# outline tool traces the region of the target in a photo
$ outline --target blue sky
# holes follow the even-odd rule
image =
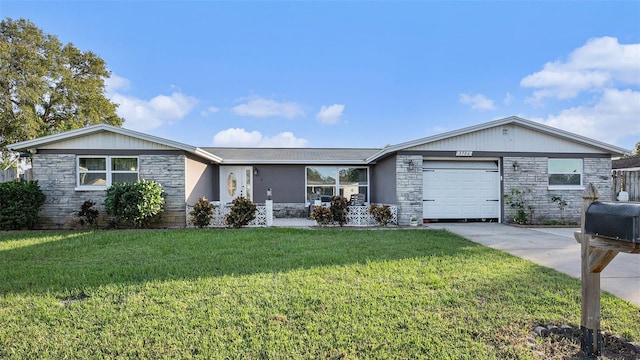
[[[119,105],[118,114],[126,119],[124,127],[198,146],[355,147],[381,147],[515,115],[630,149],[640,140],[640,1],[495,2],[475,1],[353,2],[301,1],[295,2],[133,1],[26,1],[0,0],[0,18],[26,18],[47,33],[53,34],[85,51],[93,51],[104,59],[113,76],[109,79],[107,96]]]

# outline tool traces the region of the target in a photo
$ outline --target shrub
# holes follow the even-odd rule
[[[333,197],[332,198],[330,208],[331,213],[333,221],[337,223],[341,226],[347,223],[347,219],[349,200],[346,198],[338,195]]]
[[[211,224],[213,217],[213,212],[214,206],[204,197],[200,197],[193,207],[189,214],[190,214],[190,223],[199,228],[207,227]]]
[[[564,223],[564,211],[568,204],[569,203],[560,196],[552,196],[551,200],[558,205],[560,212],[560,223]]]
[[[315,206],[311,214],[311,218],[315,220],[320,226],[325,226],[331,223],[332,221],[332,214],[329,208],[328,208],[324,206]]]
[[[26,182],[12,182],[0,183],[0,230],[11,230],[32,229],[39,220],[38,212],[44,203],[46,198],[38,185],[37,181],[30,181]]]
[[[376,222],[383,226],[387,226],[391,221],[393,219],[393,215],[391,209],[389,205],[383,205],[379,206],[374,204],[371,204],[368,209],[368,211],[373,217]]]
[[[149,226],[163,210],[163,206],[165,202],[163,189],[161,185],[154,181],[139,180],[134,183],[120,183],[114,184],[106,190],[107,194],[104,203],[107,214],[115,216],[116,224],[122,224],[139,228],[145,228]]]
[[[91,200],[85,200],[81,206],[80,211],[75,215],[80,218],[79,222],[81,226],[89,225],[92,226],[96,223],[99,215],[99,211],[94,208],[95,202]]]
[[[225,223],[229,226],[235,228],[240,228],[247,225],[255,219],[256,205],[254,204],[248,199],[241,196],[236,198],[232,202],[232,206],[229,213],[225,219]]]
[[[523,225],[525,224],[529,224],[530,221],[529,214],[533,214],[534,207],[527,204],[526,196],[532,192],[531,189],[527,189],[523,190],[515,189],[511,189],[509,194],[505,194],[504,197],[506,204],[515,209],[515,212],[511,212],[510,215],[512,218],[514,223]]]

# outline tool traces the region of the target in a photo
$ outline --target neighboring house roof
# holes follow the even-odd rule
[[[640,155],[635,155],[637,156],[633,156],[624,158],[616,159],[612,161],[612,168],[613,170],[622,169],[633,169],[640,168]]]
[[[381,149],[341,148],[233,148],[211,147],[204,147],[203,150],[219,156],[223,159],[223,164],[333,164],[342,164],[363,165],[367,164],[366,159],[379,151]]]
[[[14,151],[27,151],[31,149],[37,149],[61,143],[68,142],[84,137],[104,133],[111,133],[133,138],[161,145],[168,148],[172,148],[185,151],[198,156],[218,163],[223,162],[221,158],[213,154],[207,152],[197,147],[166,139],[150,135],[124,128],[105,124],[98,124],[61,133],[49,135],[31,140],[24,141],[12,144],[7,147]]]
[[[420,147],[428,144],[447,140],[489,130],[495,128],[500,128],[509,125],[514,125],[534,132],[548,138],[554,138],[561,141],[573,143],[582,147],[587,147],[616,156],[620,156],[630,154],[630,150],[608,144],[579,135],[515,116],[504,118],[436,135],[385,147],[375,154],[367,158],[367,162],[372,162],[394,152],[406,150],[415,150]],[[461,150],[476,150],[474,149],[458,149]]]

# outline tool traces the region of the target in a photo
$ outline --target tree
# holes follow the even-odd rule
[[[640,142],[639,142],[637,143],[636,143],[635,147],[632,153],[633,156],[640,156]]]
[[[15,21],[9,18],[0,21],[0,151],[6,159],[8,144],[99,123],[105,123],[118,126],[122,125],[123,119],[116,115],[117,105],[108,100],[104,94],[105,86],[104,79],[110,76],[104,61],[91,51],[83,52],[70,43],[63,45],[56,36],[45,33],[28,20],[22,19]]]

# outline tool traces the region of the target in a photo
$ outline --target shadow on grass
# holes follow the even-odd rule
[[[192,279],[216,276],[232,276],[280,272],[326,266],[346,265],[371,261],[392,260],[425,257],[456,257],[481,252],[488,249],[445,231],[439,230],[414,231],[410,230],[384,230],[370,231],[337,229],[317,230],[287,229],[271,229],[211,230],[162,230],[32,233],[1,234],[0,243],[30,238],[29,242],[40,236],[40,242],[0,251],[0,294],[52,292],[92,288],[110,284],[134,284],[157,280]]]

